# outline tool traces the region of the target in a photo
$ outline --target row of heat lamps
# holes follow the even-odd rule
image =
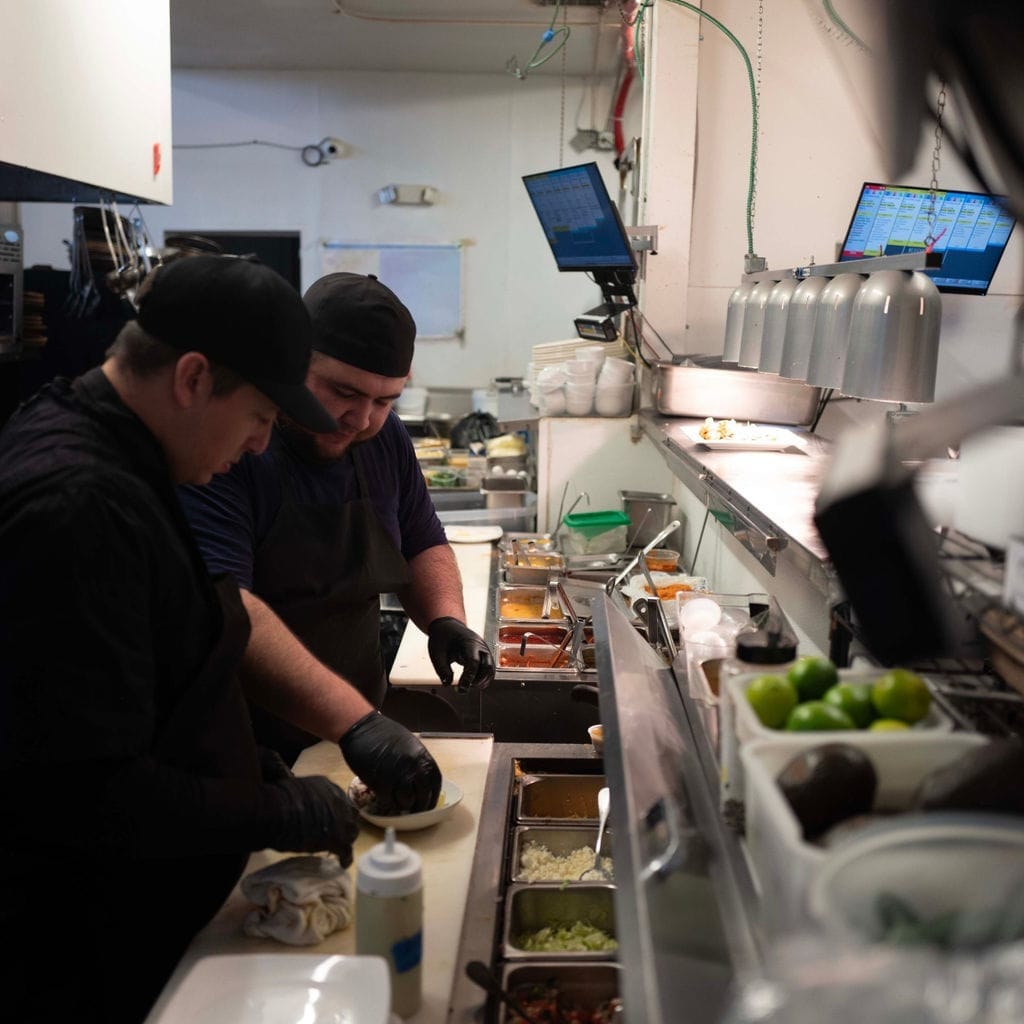
[[[883,269],[866,274],[847,272],[829,273],[830,268],[811,268],[753,275],[736,288],[729,300],[723,361],[835,391],[850,397],[899,402],[931,402],[934,396],[942,302],[937,288],[927,275],[917,270]]]

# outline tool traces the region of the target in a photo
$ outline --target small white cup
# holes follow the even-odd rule
[[[631,383],[598,386],[595,390],[595,409],[598,414],[604,416],[621,416],[628,415],[632,408],[633,384]]]
[[[596,367],[593,363],[579,362],[572,360],[565,364],[565,372],[569,383],[586,384],[593,386],[597,373]]]
[[[593,409],[595,389],[593,383],[574,383],[570,381],[565,385],[566,409],[569,415],[580,416],[588,416]]]
[[[600,371],[600,384],[623,384],[633,380],[634,368],[633,363],[614,357],[607,357]]]

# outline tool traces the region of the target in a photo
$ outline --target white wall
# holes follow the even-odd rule
[[[755,249],[773,268],[833,261],[863,180],[887,181],[876,138],[880,124],[868,98],[874,73],[869,60],[822,31],[817,0],[766,3],[757,209],[754,232]],[[705,23],[699,53],[697,152],[684,340],[674,345],[676,352],[721,352],[728,297],[740,279],[746,247],[745,209],[750,133],[749,82],[737,49],[719,30]],[[987,298],[945,295],[936,397],[964,390],[971,382],[1003,375],[1009,364],[1012,316],[1021,298],[1023,242],[1021,226],[1017,226]],[[713,0],[703,6],[735,33],[755,61],[757,5],[745,0]],[[940,186],[978,188],[947,147],[943,151]],[[923,132],[917,166],[903,178],[906,184],[927,185],[930,177],[931,130]],[[830,415],[836,424],[861,412],[880,413],[881,403],[843,403],[830,409],[821,427],[828,433]],[[679,6],[662,2],[657,9],[658,26],[697,17]],[[674,242],[669,233],[662,240],[662,249]],[[694,101],[692,96],[679,96],[679,105]],[[680,61],[690,57],[681,49]]]
[[[165,230],[300,230],[304,288],[320,275],[318,245],[322,239],[367,243],[466,242],[464,294],[466,334],[464,340],[422,340],[412,368],[417,385],[480,386],[501,375],[523,375],[534,343],[574,337],[573,317],[601,301],[599,290],[581,274],[559,274],[522,185],[521,175],[560,165],[561,84],[558,77],[533,75],[521,82],[508,75],[349,72],[177,72],[173,78],[175,146],[258,139],[299,146],[335,135],[351,147],[351,155],[313,169],[303,165],[298,152],[261,146],[212,149],[175,149],[175,201],[171,207],[145,207],[144,218],[158,245]],[[67,206],[22,206],[28,261],[67,266],[60,239],[69,237],[72,217]],[[388,183],[430,184],[441,192],[435,207],[377,206],[374,193]],[[566,83],[565,138],[575,134],[577,109],[586,97],[584,118],[591,108],[583,79]],[[609,152],[578,154],[565,144],[565,165],[598,159],[614,197],[619,189]],[[611,104],[607,83],[598,93],[596,110],[605,112]]]

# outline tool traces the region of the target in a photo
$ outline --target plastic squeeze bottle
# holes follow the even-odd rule
[[[356,953],[360,955],[380,955],[388,961],[392,992],[392,1011],[403,1018],[411,1016],[420,1008],[422,997],[422,937],[423,913],[422,858],[406,844],[396,841],[394,828],[388,827],[385,833],[385,841],[373,847],[358,860],[356,878]]]

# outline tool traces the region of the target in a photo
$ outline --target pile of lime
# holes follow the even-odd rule
[[[914,672],[901,668],[889,669],[873,681],[840,681],[836,667],[827,657],[805,656],[798,659],[785,675],[762,675],[753,680],[746,692],[747,699],[761,723],[768,728],[795,731],[867,730],[877,732],[904,730],[925,718],[930,708],[931,695],[925,682]]]

